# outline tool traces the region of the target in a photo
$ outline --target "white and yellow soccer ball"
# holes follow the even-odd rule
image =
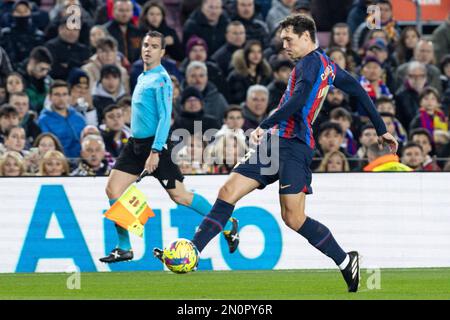
[[[174,241],[168,246],[164,249],[162,258],[164,263],[171,272],[178,273],[186,273],[191,271],[196,268],[199,259],[199,255],[198,251],[193,243],[187,239],[181,238]]]

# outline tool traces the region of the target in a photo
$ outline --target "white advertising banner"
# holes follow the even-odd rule
[[[189,209],[173,203],[157,181],[151,178],[144,179],[138,186],[148,197],[148,201],[156,216],[147,222],[143,239],[130,235],[136,259],[131,262],[106,265],[97,260],[117,245],[114,224],[101,215],[109,206],[104,190],[106,178],[66,178],[0,178],[0,272],[64,272],[77,267],[84,272],[140,270],[163,270],[162,265],[152,255],[152,248],[166,245],[176,238],[191,238],[203,217]],[[313,179],[314,194],[307,197],[306,214],[325,224],[346,251],[357,250],[362,254],[362,267],[450,267],[450,173],[349,173],[345,174],[314,174]],[[230,255],[223,235],[217,237],[203,250],[199,270],[233,270],[335,268],[333,262],[314,248],[301,236],[284,225],[280,214],[277,182],[263,190],[257,190],[238,202],[234,215],[239,220],[241,241],[238,251]],[[187,176],[185,182],[188,188],[202,194],[212,205],[221,186],[228,176]]]

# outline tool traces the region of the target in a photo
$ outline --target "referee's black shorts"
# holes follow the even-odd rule
[[[130,137],[127,143],[119,155],[113,168],[114,169],[134,175],[140,175],[145,167],[145,163],[150,154],[154,138],[154,137],[139,139]],[[183,182],[184,178],[178,166],[171,160],[171,153],[173,145],[171,141],[168,141],[167,146],[164,147],[161,153],[158,167],[152,174],[161,184],[166,189],[173,189],[176,187],[175,182],[177,180]]]

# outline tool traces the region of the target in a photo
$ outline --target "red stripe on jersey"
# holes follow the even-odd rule
[[[295,123],[294,116],[290,116],[287,122],[287,124],[285,128],[285,132],[283,133],[283,137],[288,138],[290,138],[294,129],[295,125]],[[296,81],[296,70],[295,67],[292,73],[291,82],[290,92],[290,96],[291,98],[294,92]]]

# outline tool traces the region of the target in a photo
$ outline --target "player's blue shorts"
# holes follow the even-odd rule
[[[260,183],[259,189],[263,189],[268,185],[273,183],[279,180],[279,194],[297,194],[301,192],[308,194],[312,193],[311,183],[312,179],[312,175],[310,167],[313,155],[313,150],[303,142],[296,138],[288,139],[268,134],[266,140],[265,138],[254,153],[249,152],[246,156],[242,163],[238,164],[232,171],[255,180]],[[279,146],[277,148],[277,140]]]

